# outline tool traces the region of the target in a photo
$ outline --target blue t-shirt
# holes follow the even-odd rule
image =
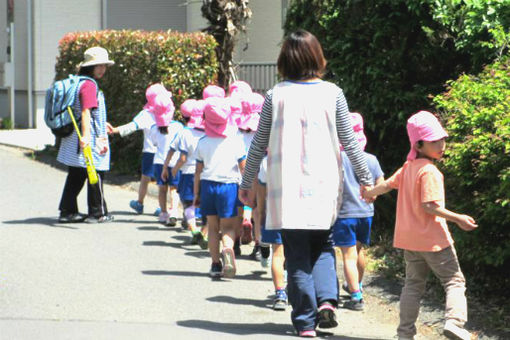
[[[352,167],[351,163],[344,150],[341,153],[343,165],[343,175],[344,173],[342,204],[337,218],[359,218],[370,217],[374,215],[374,208],[373,204],[368,204],[360,198],[360,185]],[[367,160],[368,167],[374,181],[383,176],[384,174],[377,159],[374,155],[364,152]]]

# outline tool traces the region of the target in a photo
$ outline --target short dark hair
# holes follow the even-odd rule
[[[311,32],[300,29],[290,33],[284,41],[277,61],[277,66],[279,74],[285,79],[294,80],[303,80],[317,77],[320,78],[324,73],[327,62],[324,57],[321,45],[315,36]]]

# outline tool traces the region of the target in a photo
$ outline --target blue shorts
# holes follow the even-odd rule
[[[281,233],[281,230],[270,230],[266,229],[265,224],[265,222],[263,222],[261,228],[261,242],[263,243],[276,244],[280,245],[283,244]]]
[[[176,187],[178,186],[180,175],[180,170],[175,177],[172,176],[170,167],[168,167],[168,177],[166,181],[165,181],[161,178],[161,174],[163,169],[163,164],[155,164],[153,165],[154,171],[154,175],[156,179],[157,183],[157,185],[168,185]]]
[[[177,189],[178,192],[180,197],[181,201],[185,202],[188,201],[193,201],[194,195],[193,191],[194,187],[194,174],[181,174]]]
[[[356,245],[356,241],[366,245],[370,245],[370,235],[371,231],[372,217],[366,217],[364,218],[338,218],[335,223],[333,227],[333,238],[335,246],[344,247],[351,247]]]
[[[202,216],[216,215],[221,218],[229,218],[237,216],[237,207],[236,203],[238,195],[238,191],[239,185],[236,183],[223,183],[205,180],[201,180],[200,183],[201,190],[200,191],[200,208]]]
[[[154,177],[153,162],[154,157],[155,153],[143,152],[142,154],[141,171],[142,175],[149,177]]]

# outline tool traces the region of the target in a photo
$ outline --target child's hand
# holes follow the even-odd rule
[[[174,179],[177,175],[178,169],[175,167],[173,167],[171,171],[171,173]]]
[[[161,178],[164,181],[166,181],[168,177],[168,168],[164,166],[162,171]]]
[[[193,204],[195,207],[199,207],[200,205],[200,199],[199,195],[195,195],[193,200]]]
[[[459,215],[456,221],[455,222],[459,227],[465,231],[471,231],[477,228],[478,226],[473,218],[467,215]]]
[[[372,203],[375,201],[376,197],[375,197],[368,195],[368,193],[373,187],[374,186],[361,185],[360,188],[360,193],[361,197],[364,201],[368,203]]]
[[[118,128],[114,127],[108,122],[106,123],[107,133],[110,135],[114,134],[119,132]]]

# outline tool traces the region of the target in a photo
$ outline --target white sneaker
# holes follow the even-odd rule
[[[168,222],[169,218],[169,214],[166,212],[160,212],[158,218],[159,222],[166,225]]]
[[[471,334],[467,330],[460,326],[456,324],[454,320],[448,319],[450,320],[446,320],[444,328],[444,334],[447,338],[451,339],[466,340],[470,340],[471,338]]]

